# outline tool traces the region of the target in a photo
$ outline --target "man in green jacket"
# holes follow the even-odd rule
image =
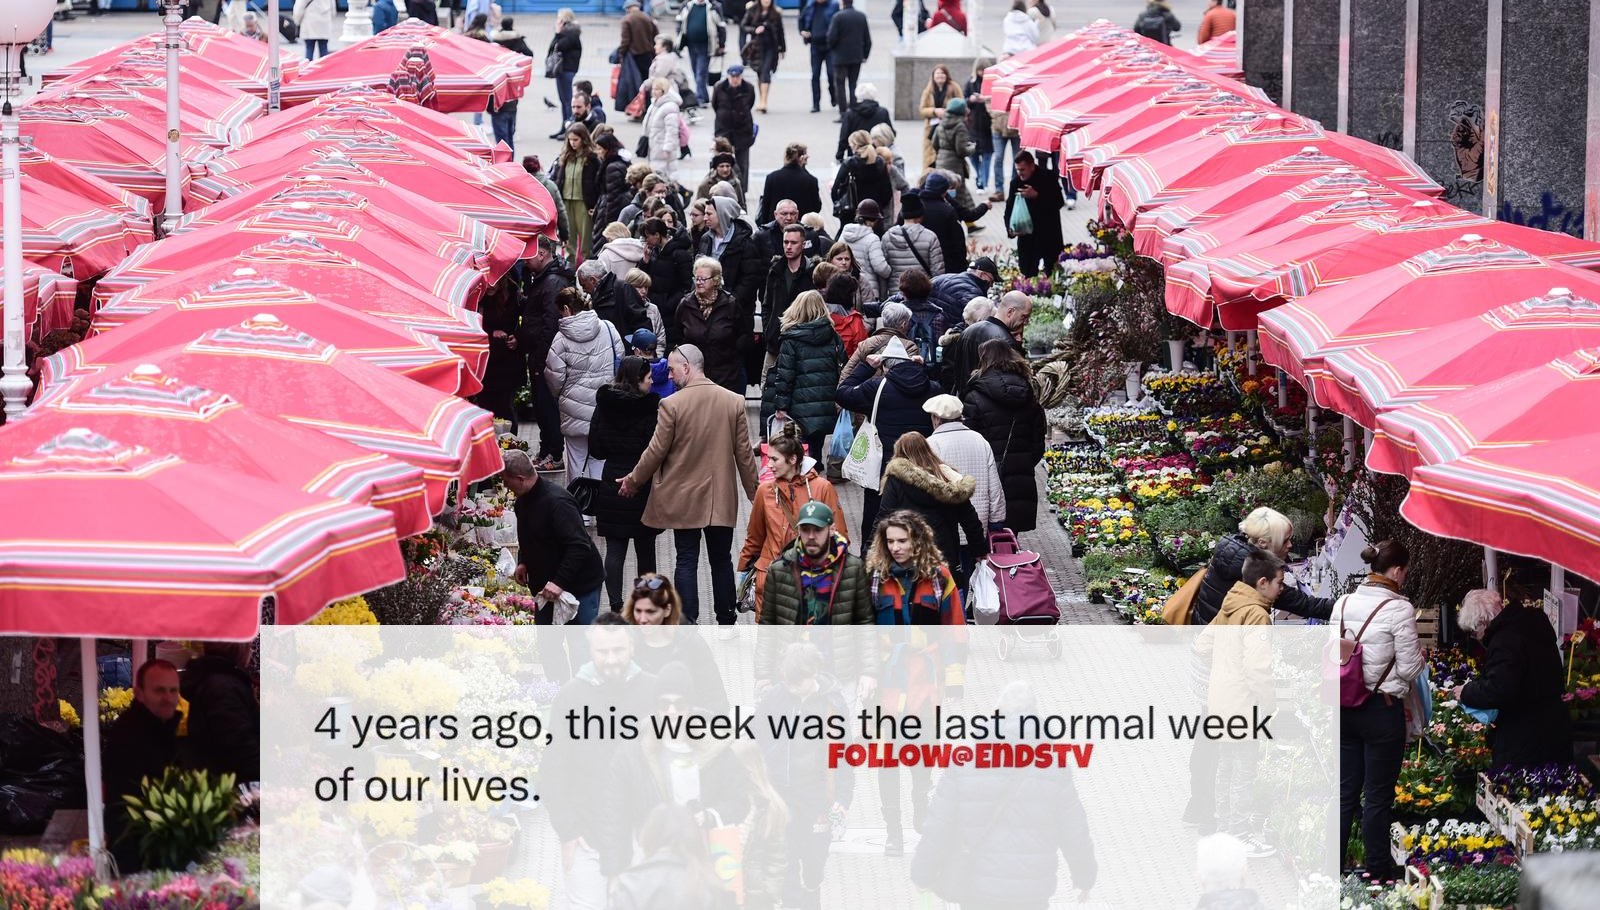
[[[814,500],[803,507],[796,518],[798,539],[769,565],[760,620],[763,625],[874,626],[876,621],[871,598],[870,583],[862,560],[849,552],[847,542],[834,528],[834,514],[826,504]],[[865,704],[876,690],[880,661],[876,636],[866,630],[816,629],[811,637],[830,661],[835,678],[841,681],[857,678],[857,700]],[[775,679],[782,645],[793,640],[771,635],[762,638],[756,660],[756,677],[759,689]]]

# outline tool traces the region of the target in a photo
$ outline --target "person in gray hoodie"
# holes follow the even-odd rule
[[[604,463],[589,456],[589,435],[598,390],[612,380],[615,363],[626,351],[617,330],[595,314],[588,299],[577,288],[562,289],[556,298],[561,314],[558,333],[546,357],[545,380],[558,403],[570,477],[600,478]]]

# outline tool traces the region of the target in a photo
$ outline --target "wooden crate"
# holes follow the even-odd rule
[[[1416,622],[1419,644],[1425,650],[1439,648],[1441,627],[1440,608],[1435,606],[1421,608],[1417,610]]]

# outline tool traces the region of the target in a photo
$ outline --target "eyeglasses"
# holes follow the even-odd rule
[[[665,577],[658,575],[650,575],[637,578],[634,583],[635,590],[655,591],[662,588],[666,583]]]
[[[663,695],[657,697],[656,702],[658,708],[663,709],[668,709],[675,708],[681,711],[687,711],[690,706],[690,700],[684,696]]]
[[[710,276],[695,276],[693,279],[694,283],[701,284],[711,283],[714,279]]]

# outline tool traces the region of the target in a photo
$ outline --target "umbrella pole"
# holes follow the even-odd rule
[[[1257,376],[1258,369],[1257,358],[1259,350],[1257,331],[1251,330],[1246,333],[1246,356],[1249,376]]]
[[[1347,415],[1342,421],[1344,444],[1344,470],[1348,472],[1354,469],[1356,448],[1355,437],[1355,422]]]
[[[171,233],[182,214],[181,184],[181,169],[183,165],[180,157],[179,142],[181,135],[180,125],[179,86],[180,81],[179,50],[181,46],[180,28],[182,17],[180,0],[165,0],[166,56],[167,69],[166,86],[166,115],[167,125],[166,148],[166,184],[165,207],[162,223],[163,233]]]
[[[1277,380],[1276,384],[1277,394],[1277,404],[1280,409],[1287,408],[1288,404],[1288,397],[1287,386],[1289,379],[1285,371],[1284,372],[1281,368],[1277,370]]]
[[[1498,589],[1497,580],[1498,576],[1497,553],[1492,547],[1484,546],[1484,587],[1493,590]]]
[[[0,171],[3,175],[3,255],[4,273],[3,372],[0,376],[0,390],[3,394],[5,415],[9,419],[18,417],[24,412],[26,399],[32,385],[26,375],[25,352],[26,332],[22,274],[23,268],[19,160],[19,122],[10,100],[16,87],[12,80],[19,78],[22,45],[0,45],[0,106],[0,146],[4,153]]]
[[[269,21],[265,23],[268,37],[268,65],[269,66],[267,108],[269,112],[278,112],[281,107],[281,66],[280,43],[281,8],[277,0],[271,0],[269,7],[263,14]]]
[[[141,666],[147,661],[148,653],[148,639],[138,638],[132,640],[131,671],[130,682],[136,682]]]
[[[81,716],[85,750],[85,776],[89,850],[95,864],[97,877],[106,878],[109,874],[105,844],[104,817],[104,797],[101,774],[100,726],[98,708],[98,668],[96,660],[96,639],[91,637],[80,638],[80,657],[84,707]]]

